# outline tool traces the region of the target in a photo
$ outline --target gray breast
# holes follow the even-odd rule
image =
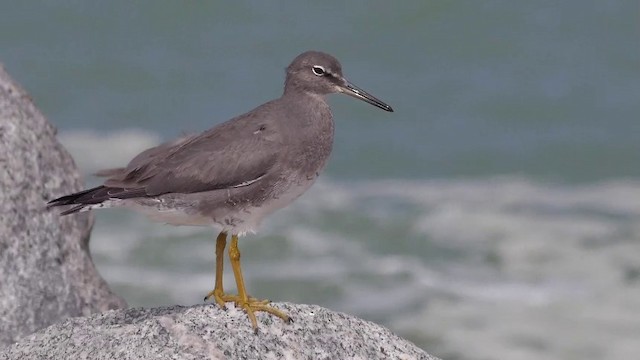
[[[301,107],[299,103],[275,104],[280,111],[272,112],[270,117],[255,124],[256,129],[251,128],[252,136],[260,136],[279,142],[275,163],[265,174],[230,188],[216,190],[201,194],[193,199],[196,203],[197,212],[211,217],[214,223],[232,232],[240,232],[253,231],[264,217],[281,208],[285,207],[309,189],[324,168],[332,150],[334,131],[334,124],[329,107],[321,97],[314,97],[310,100],[306,99],[307,106]]]
[[[332,114],[328,105],[321,96],[310,96],[313,101],[306,99],[298,99],[298,102],[304,102],[307,106],[301,107],[291,106],[287,117],[288,121],[284,124],[282,130],[285,135],[285,141],[289,142],[283,149],[283,160],[281,164],[305,178],[315,178],[324,168],[332,150],[334,134],[334,124]]]

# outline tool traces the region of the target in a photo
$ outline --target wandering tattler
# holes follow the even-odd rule
[[[216,272],[214,289],[206,295],[205,301],[212,298],[222,309],[228,301],[247,312],[255,332],[258,328],[255,312],[262,311],[272,314],[288,322],[289,316],[268,304],[269,300],[259,300],[247,294],[241,269],[237,237],[255,230],[263,218],[276,210],[286,206],[306,191],[314,182],[325,165],[332,149],[334,130],[333,116],[324,96],[332,93],[344,93],[390,112],[392,107],[345,80],[340,63],[331,55],[315,51],[309,51],[298,55],[287,68],[283,95],[252,110],[197,135],[184,137],[146,150],[134,157],[126,167],[100,171],[97,175],[107,177],[104,185],[61,197],[49,202],[49,206],[74,205],[60,214],[65,215],[98,208],[123,207],[139,210],[154,220],[174,225],[191,225],[212,226],[220,230],[216,243]],[[239,294],[231,295],[223,291],[223,256],[228,232],[231,236],[229,255]]]

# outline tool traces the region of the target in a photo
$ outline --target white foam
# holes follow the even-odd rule
[[[337,183],[324,179],[293,205],[267,220],[260,234],[241,239],[244,267],[250,293],[257,297],[270,296],[283,300],[311,302],[380,321],[437,353],[457,355],[475,353],[480,358],[506,358],[525,359],[554,358],[573,359],[596,353],[607,359],[631,358],[640,351],[640,299],[638,259],[640,255],[640,182],[629,180],[580,185],[540,183],[513,176],[484,179],[447,181],[389,181],[350,183]],[[92,247],[109,282],[121,288],[149,294],[166,293],[167,303],[197,304],[213,283],[214,234],[208,229],[156,225],[132,216],[128,221],[108,219],[97,228]],[[155,264],[145,257],[151,252],[160,257]],[[225,280],[232,290],[233,279],[227,270]]]

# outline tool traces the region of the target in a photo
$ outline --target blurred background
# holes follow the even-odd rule
[[[0,61],[33,97],[41,110],[59,130],[59,138],[73,155],[89,187],[99,181],[89,175],[101,168],[123,165],[140,150],[179,135],[203,130],[281,95],[285,67],[300,52],[315,48],[337,56],[349,80],[394,106],[391,114],[338,94],[330,98],[336,122],[336,139],[332,159],[320,181],[292,206],[267,219],[259,234],[242,238],[243,263],[250,293],[256,297],[319,305],[379,322],[443,359],[631,359],[640,355],[640,80],[639,6],[637,1],[358,1],[339,1],[274,3],[257,1],[207,2],[156,1],[152,2],[109,1],[5,2],[0,12]],[[211,229],[158,225],[125,211],[99,210],[90,246],[97,266],[112,287],[133,306],[196,305],[214,285],[214,233]],[[224,279],[232,290],[231,270]]]

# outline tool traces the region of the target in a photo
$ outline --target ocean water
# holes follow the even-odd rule
[[[255,1],[197,4],[165,1],[92,3],[75,1],[4,4],[0,13],[0,61],[31,94],[40,108],[59,129],[59,138],[73,155],[89,186],[99,182],[90,175],[99,169],[122,165],[140,150],[184,133],[200,131],[280,95],[285,67],[296,54],[308,49],[325,50],[339,57],[348,79],[395,107],[392,115],[338,94],[330,98],[336,121],[336,141],[330,165],[314,187],[291,206],[269,217],[257,234],[242,238],[243,266],[250,293],[275,300],[317,304],[379,322],[443,359],[633,359],[640,354],[640,51],[637,1],[472,1],[369,1],[273,4]],[[197,304],[213,285],[214,233],[208,228],[164,226],[122,210],[98,211],[90,248],[101,275],[133,306]],[[235,283],[228,268],[224,282]]]

